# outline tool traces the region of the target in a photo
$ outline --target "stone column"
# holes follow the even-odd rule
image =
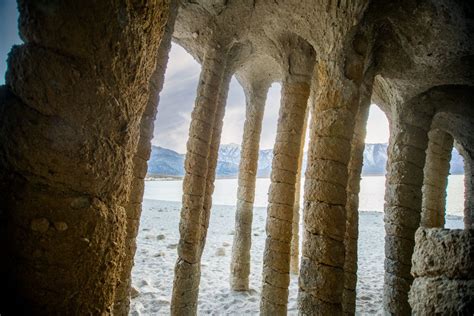
[[[288,295],[290,260],[291,256],[290,252],[291,246],[293,211],[295,199],[296,178],[306,111],[309,97],[312,72],[314,65],[314,50],[303,41],[290,41],[283,43],[289,60],[288,71],[282,82],[282,93],[276,139],[273,151],[271,182],[269,190],[266,229],[266,241],[263,259],[263,272],[260,311],[261,315],[286,315]]]
[[[411,313],[410,307],[408,303],[408,293],[412,280],[410,272],[415,232],[420,225],[420,220],[422,204],[423,171],[425,163],[426,150],[428,146],[428,133],[431,123],[431,115],[415,111],[415,103],[405,105],[406,110],[395,112],[392,118],[390,142],[388,152],[384,216],[386,234],[385,239],[385,258],[384,308],[386,313],[398,315],[406,315]]]
[[[274,148],[271,177],[272,182],[269,191],[269,201],[266,230],[267,236],[264,255],[263,279],[261,305],[260,313],[265,315],[286,313],[286,309],[288,294],[290,257],[293,211],[297,170],[305,116],[310,85],[308,76],[307,82],[294,82],[287,78],[282,85],[282,96],[276,140]]]
[[[210,147],[210,151],[208,159],[208,170],[206,178],[206,184],[203,207],[202,220],[201,227],[202,225],[201,240],[201,256],[205,244],[208,226],[209,226],[210,212],[212,205],[212,195],[214,191],[214,183],[216,174],[216,170],[218,158],[218,154],[221,137],[226,104],[232,73],[226,69],[217,99],[217,108],[214,121],[214,125]]]
[[[134,263],[134,257],[136,249],[136,237],[138,233],[144,189],[144,181],[147,171],[147,162],[150,157],[152,145],[151,143],[159,100],[159,95],[163,87],[169,52],[171,48],[171,41],[174,28],[174,24],[178,9],[178,5],[177,1],[171,1],[168,21],[165,30],[158,52],[157,63],[156,68],[151,78],[149,88],[149,99],[141,120],[139,141],[134,158],[133,176],[129,200],[125,208],[127,217],[127,236],[125,242],[125,257],[122,263],[122,270],[116,291],[114,307],[114,315],[128,315],[130,303],[131,275],[131,271]]]
[[[237,200],[237,205],[235,219],[235,232],[232,248],[231,271],[230,284],[233,291],[244,291],[249,290],[250,257],[253,211],[253,206],[255,194],[255,186],[258,167],[259,145],[266,98],[270,84],[259,82],[250,84],[245,88],[246,102],[246,116],[241,148],[241,158],[239,168],[239,174]]]
[[[416,244],[413,256],[413,266],[411,272],[415,279],[409,293],[409,301],[414,315],[471,315],[474,311],[474,230],[451,230],[436,228],[419,228],[416,233]]]
[[[124,206],[129,195],[133,169],[133,157],[138,142],[140,119],[147,103],[149,81],[156,64],[156,56],[168,15],[168,1],[157,1],[139,6],[128,6],[112,1],[87,1],[55,1],[51,2],[19,1],[20,18],[19,23],[21,36],[25,44],[14,47],[9,57],[9,68],[0,99],[0,176],[2,217],[6,218],[6,227],[1,229],[1,244],[7,246],[1,268],[4,291],[8,296],[2,298],[16,314],[104,315],[112,313],[116,287],[124,252],[126,232],[126,214]]]
[[[370,106],[372,88],[370,83],[363,86],[360,98],[360,106],[357,113],[355,124],[354,133],[351,144],[351,154],[348,166],[348,175],[346,209],[346,217],[345,248],[344,279],[343,302],[343,313],[352,315],[355,314],[356,300],[357,270],[358,235],[359,205],[359,196],[361,175],[363,164],[363,157],[365,145],[366,127]]]
[[[451,154],[453,147],[453,137],[449,134],[438,129],[430,130],[429,137],[429,143],[426,155],[426,161],[424,169],[423,197],[422,204],[421,224],[423,227],[434,228],[436,227],[443,228],[445,223],[446,191],[450,166]]]
[[[308,118],[310,110],[310,106],[308,103],[308,108],[306,112],[303,128],[303,131],[301,135],[302,139],[301,138],[300,151],[298,161],[298,165],[296,177],[295,194],[295,200],[293,208],[292,227],[291,249],[290,268],[290,272],[293,274],[298,274],[299,270],[299,231],[300,209],[300,201],[301,183],[302,167],[304,155],[304,149]]]
[[[349,2],[337,2],[315,1],[316,11],[321,12],[316,31],[320,41],[316,48],[317,54],[316,70],[318,83],[314,109],[310,124],[310,138],[307,167],[305,175],[303,220],[304,224],[303,241],[299,280],[298,306],[301,314],[337,315],[342,313],[342,300],[344,284],[344,267],[345,249],[344,240],[346,224],[346,189],[348,181],[348,166],[351,149],[351,143],[357,111],[359,106],[359,92],[367,63],[367,56],[370,49],[366,37],[357,33],[357,24],[362,16],[368,2],[363,0],[359,1],[354,0]]]
[[[465,194],[464,192],[465,197],[464,206],[465,204],[464,213],[464,223],[466,229],[474,229],[474,181],[473,164],[473,160],[465,155],[464,160],[464,164],[465,176],[464,174]]]
[[[326,51],[327,47],[318,54],[317,67],[318,89],[315,102],[315,108],[310,125],[310,142],[308,152],[308,161],[305,178],[304,230],[302,256],[300,266],[298,305],[301,313],[307,315],[317,313],[323,315],[334,315],[341,314],[344,282],[346,211],[348,176],[348,167],[351,151],[351,142],[354,130],[355,120],[359,106],[359,95],[366,63],[367,43],[365,37],[348,35],[348,29],[332,28],[333,17],[326,17],[328,23],[322,27],[328,32],[327,36],[336,36],[327,40],[335,41],[331,51]],[[349,15],[364,8],[354,1],[345,11]],[[339,6],[326,13],[338,12],[344,8]],[[352,44],[345,46],[345,42]]]
[[[180,240],[178,246],[178,258],[176,263],[171,306],[171,315],[194,315],[197,311],[197,302],[200,278],[200,260],[202,251],[201,242],[203,231],[203,210],[209,164],[210,149],[218,105],[219,89],[222,83],[226,64],[224,57],[225,52],[210,45],[206,52],[202,66],[196,101],[192,116],[187,145],[187,152],[185,162],[185,176],[183,182],[183,196],[180,225]]]
[[[348,178],[347,171],[351,148],[351,142],[355,118],[358,106],[358,87],[350,80],[339,74],[345,73],[340,68],[343,64],[337,64],[327,61],[318,60],[318,72],[319,84],[315,110],[311,122],[311,132],[305,183],[304,236],[299,280],[300,288],[298,300],[300,311],[304,314],[309,314],[316,309],[322,314],[339,314],[342,310],[342,295],[344,283],[344,238],[346,223],[345,207],[346,203],[346,189]]]

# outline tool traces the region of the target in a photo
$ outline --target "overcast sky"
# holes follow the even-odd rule
[[[195,100],[200,70],[200,65],[180,46],[173,44],[171,51],[163,89],[158,110],[153,143],[157,145],[175,150],[181,153],[185,152],[187,136],[192,108]],[[241,144],[245,115],[245,99],[243,91],[236,79],[234,77],[231,82],[224,121],[224,127],[221,141],[223,144],[234,143]],[[272,148],[275,138],[280,102],[280,84],[276,83],[271,86],[268,94],[265,111],[261,139],[261,149]],[[370,112],[366,142],[371,143],[383,143],[388,142],[389,133],[387,120],[384,113],[376,106],[372,106]]]
[[[153,144],[171,149],[181,153],[185,152],[191,113],[196,95],[196,90],[201,66],[180,46],[173,44],[165,77],[165,84],[161,96],[154,134]],[[236,79],[232,79],[227,104],[221,143],[225,144],[232,143],[240,144],[242,136],[245,117],[245,99],[243,91]],[[4,84],[4,74],[6,70],[6,59],[12,45],[21,43],[17,29],[17,17],[16,2],[12,0],[0,0],[0,75],[1,73],[0,84]],[[276,132],[276,127],[280,102],[281,85],[276,83],[271,86],[268,95],[265,110],[261,139],[261,149],[272,148]],[[388,128],[388,122],[383,112],[375,106],[371,106],[366,141],[370,143],[383,143],[388,142],[389,133]]]

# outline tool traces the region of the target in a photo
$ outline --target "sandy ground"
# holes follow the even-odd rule
[[[202,260],[202,273],[200,287],[199,314],[222,315],[258,315],[263,251],[265,239],[265,226],[266,208],[255,208],[254,214],[253,235],[251,254],[252,258],[251,275],[251,291],[242,293],[231,291],[229,285],[229,273],[234,224],[235,206],[213,206],[207,241]],[[130,315],[169,315],[174,266],[177,256],[176,247],[179,239],[178,228],[180,203],[149,200],[144,200],[144,204],[138,240],[138,245],[133,272],[133,286],[138,292],[138,296],[132,299]],[[359,230],[359,262],[357,293],[357,314],[381,314],[383,285],[384,235],[383,214],[379,212],[361,212]],[[297,315],[296,302],[298,284],[297,276],[291,276],[288,315]],[[450,228],[462,228],[462,218],[448,216],[446,226]]]

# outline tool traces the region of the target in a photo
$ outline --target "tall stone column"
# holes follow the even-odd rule
[[[300,201],[301,183],[302,167],[304,155],[304,149],[306,132],[307,128],[308,118],[310,110],[310,106],[308,103],[308,108],[306,112],[303,128],[303,131],[301,135],[302,139],[301,138],[300,151],[298,161],[298,165],[296,177],[295,192],[295,199],[293,208],[292,227],[291,249],[290,268],[290,272],[294,274],[298,274],[299,270],[299,231],[300,209]]]
[[[366,126],[369,113],[372,90],[371,82],[363,86],[360,98],[360,103],[355,122],[354,133],[351,144],[351,152],[348,167],[348,175],[346,209],[345,253],[344,274],[343,307],[344,314],[355,315],[356,299],[357,271],[358,236],[359,206],[359,198],[361,174],[363,165],[366,131]]]
[[[185,176],[183,182],[183,196],[180,225],[180,240],[178,246],[178,258],[176,263],[171,306],[171,315],[195,315],[197,311],[197,302],[200,278],[200,262],[202,250],[201,243],[203,232],[203,211],[209,165],[210,150],[218,105],[219,90],[222,84],[226,65],[225,54],[223,50],[210,45],[206,52],[202,67],[197,96],[190,126],[185,163]]]
[[[289,41],[287,45],[289,59],[288,72],[285,76],[282,83],[282,92],[276,139],[273,151],[271,182],[269,190],[266,229],[267,234],[263,259],[263,272],[260,311],[261,315],[286,315],[287,308],[289,277],[293,211],[295,200],[296,177],[300,152],[304,123],[310,90],[312,72],[314,65],[314,53],[311,47],[302,41],[293,42]]]
[[[322,314],[339,314],[342,310],[342,296],[344,284],[344,239],[346,223],[346,188],[348,180],[348,166],[351,149],[351,142],[358,105],[358,86],[351,80],[344,76],[343,63],[338,64],[334,62],[318,60],[318,72],[319,84],[315,110],[311,122],[311,132],[305,183],[304,236],[299,280],[300,288],[298,300],[299,307],[303,314],[310,313],[315,310]]]
[[[237,200],[237,205],[235,219],[235,231],[232,248],[231,271],[230,284],[232,289],[236,291],[245,291],[249,289],[250,257],[253,213],[253,206],[255,195],[255,189],[258,166],[259,146],[265,103],[269,86],[268,82],[250,83],[245,89],[246,101],[246,116],[242,141],[241,152],[241,158],[239,168],[239,174]]]
[[[426,150],[428,146],[428,133],[431,123],[431,115],[415,111],[416,102],[404,105],[406,109],[395,112],[392,118],[390,142],[388,152],[384,216],[386,234],[385,239],[385,270],[384,293],[384,308],[386,313],[398,315],[407,315],[411,313],[407,295],[412,282],[410,272],[412,256],[415,243],[414,238],[416,230],[420,225],[422,202],[423,171],[425,163]]]
[[[129,195],[133,169],[133,158],[139,136],[139,123],[147,102],[149,81],[156,64],[156,56],[168,15],[168,1],[157,1],[139,6],[120,5],[115,1],[87,1],[55,1],[51,2],[19,1],[21,36],[25,44],[14,47],[9,57],[9,68],[6,78],[6,86],[1,88],[0,143],[0,155],[1,217],[6,219],[1,228],[1,244],[6,246],[0,270],[6,295],[1,298],[0,313],[11,307],[14,314],[106,315],[112,312],[121,259],[125,256],[126,219],[125,204]]]
[[[205,243],[210,217],[210,212],[212,205],[212,195],[214,191],[214,183],[216,174],[216,170],[218,158],[218,154],[223,126],[223,121],[225,113],[225,110],[229,87],[232,76],[232,72],[226,69],[217,99],[217,108],[214,121],[214,125],[210,147],[210,151],[208,159],[208,169],[206,179],[206,185],[203,205],[202,222],[201,224],[202,228],[200,245],[201,249],[201,256]]]
[[[323,13],[319,32],[323,42],[331,42],[331,45],[318,47],[317,70],[318,87],[313,114],[310,124],[310,142],[308,152],[308,162],[305,177],[304,229],[302,254],[300,268],[298,303],[300,312],[305,315],[337,315],[342,313],[344,281],[346,213],[348,170],[355,119],[359,106],[359,96],[369,50],[369,45],[364,35],[354,34],[354,25],[360,17],[366,6],[367,1],[354,1],[346,3],[328,3],[318,2]]]
[[[464,160],[464,167],[465,173],[464,177],[465,193],[464,192],[465,197],[464,204],[465,204],[464,211],[464,223],[466,229],[474,229],[474,185],[473,160],[465,155]]]
[[[434,129],[429,132],[429,142],[426,157],[426,161],[424,169],[424,180],[422,192],[423,194],[422,204],[421,225],[428,228],[443,228],[445,223],[446,197],[446,191],[450,166],[451,154],[453,147],[453,137],[448,133],[438,129]]]
[[[169,17],[161,43],[158,52],[156,69],[152,75],[149,86],[149,97],[147,105],[141,119],[139,140],[133,162],[133,176],[129,200],[125,208],[127,219],[127,236],[125,242],[125,257],[122,263],[122,269],[115,296],[114,311],[114,315],[128,315],[130,303],[131,273],[134,262],[134,257],[136,249],[136,237],[138,233],[144,189],[144,179],[147,172],[148,163],[151,153],[153,133],[159,99],[159,95],[163,87],[169,52],[171,48],[171,42],[174,28],[174,24],[178,9],[178,2],[173,0],[170,4]]]

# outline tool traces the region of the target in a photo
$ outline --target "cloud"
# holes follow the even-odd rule
[[[389,131],[389,125],[388,120],[385,113],[376,105],[372,104],[369,111],[369,116],[367,124],[367,133],[365,141],[367,143],[387,143],[389,139],[390,132]]]
[[[260,149],[272,149],[275,141],[279,113],[281,92],[281,85],[278,83],[273,83],[268,92],[267,97],[264,114],[262,128],[262,132],[260,140]]]
[[[235,77],[233,77],[230,84],[226,107],[224,122],[221,138],[221,143],[225,144],[232,143],[241,144],[243,134],[243,130],[245,119],[245,112],[246,104],[245,95],[243,89],[238,82]]]
[[[195,101],[201,66],[179,45],[173,44],[165,77],[165,81],[158,108],[157,118],[155,124],[153,144],[159,146],[169,148],[185,154],[191,116]],[[240,144],[242,140],[245,115],[246,99],[242,88],[234,76],[231,81],[228,96],[221,140],[222,144],[233,143]],[[273,84],[269,91],[266,104],[261,139],[261,149],[273,148],[276,131],[280,101],[281,84]]]
[[[195,101],[201,66],[179,45],[173,44],[165,77],[165,81],[158,108],[157,118],[155,124],[153,144],[159,146],[169,148],[185,154],[191,116]],[[230,143],[241,143],[245,118],[245,96],[242,88],[236,79],[232,78],[228,95],[221,142],[225,144]],[[269,91],[266,104],[261,139],[261,149],[272,148],[275,139],[281,88],[280,84],[273,84]]]
[[[166,72],[163,90],[160,95],[160,101],[158,107],[157,117],[155,124],[153,144],[175,150],[182,153],[186,152],[186,144],[191,116],[191,114],[194,104],[201,66],[180,46],[173,44],[170,52],[170,56]]]

